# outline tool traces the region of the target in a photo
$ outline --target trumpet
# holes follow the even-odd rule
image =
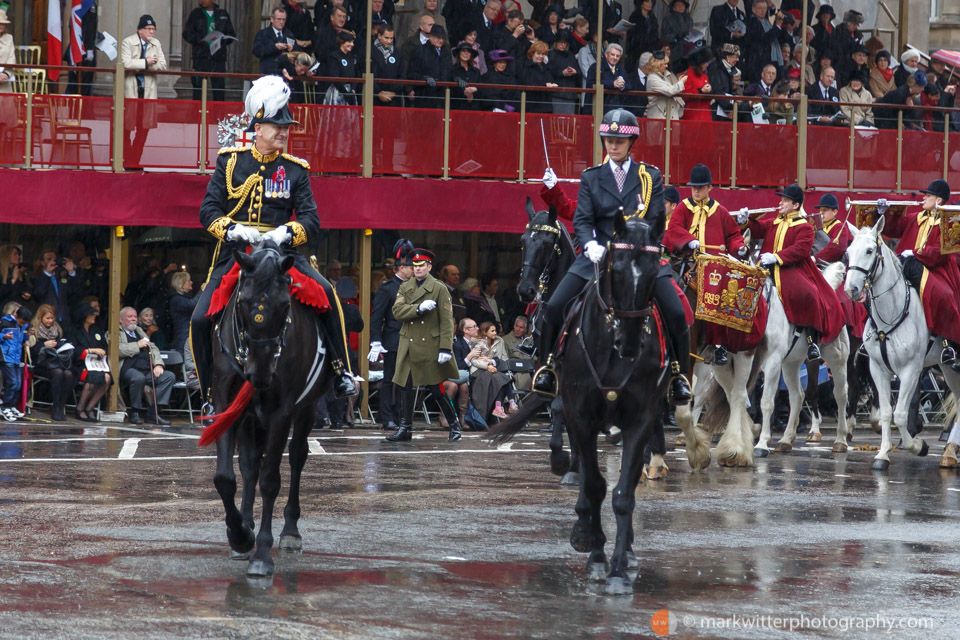
[[[748,209],[748,215],[752,218],[763,214],[775,212],[779,212],[779,207],[767,207],[769,208]],[[735,216],[739,214],[739,209],[734,211],[730,211],[731,216]]]
[[[879,201],[873,200],[863,200],[855,201],[848,198],[846,200],[846,210],[849,211],[855,206],[877,206]],[[921,206],[923,202],[907,201],[888,201],[887,203],[890,207],[903,206]]]

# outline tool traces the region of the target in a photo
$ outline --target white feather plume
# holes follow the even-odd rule
[[[263,109],[262,117],[266,118],[273,117],[284,106],[288,103],[291,94],[289,86],[280,76],[268,75],[257,79],[252,84],[245,98],[245,112],[252,118],[256,117],[259,111]]]

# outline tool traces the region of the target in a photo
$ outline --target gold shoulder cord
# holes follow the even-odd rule
[[[237,159],[237,155],[233,153],[228,160],[226,170],[226,183],[228,199],[239,199],[238,203],[233,210],[226,215],[232,218],[241,208],[249,195],[257,183],[262,180],[262,176],[258,173],[250,174],[240,187],[234,187],[232,182],[233,172]]]
[[[643,210],[626,217],[630,218],[635,217],[644,218],[649,208],[652,195],[652,178],[644,163],[638,163],[639,167],[638,174],[641,185],[641,190],[643,202]]]

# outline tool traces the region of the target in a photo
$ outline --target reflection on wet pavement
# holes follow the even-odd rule
[[[897,623],[896,638],[954,638],[960,617],[956,607],[960,569],[960,478],[935,467],[943,444],[932,442],[928,459],[895,451],[888,474],[870,472],[871,451],[834,456],[827,448],[799,445],[793,453],[758,460],[755,469],[711,469],[696,476],[687,472],[684,451],[669,452],[667,479],[638,488],[635,550],[641,569],[632,597],[609,597],[584,577],[585,558],[567,543],[577,491],[562,488],[548,470],[545,434],[523,433],[510,451],[496,451],[474,436],[452,445],[436,430],[407,445],[385,444],[377,431],[315,432],[316,445],[304,473],[302,498],[304,553],[275,553],[277,568],[274,577],[254,581],[245,576],[246,563],[229,561],[220,502],[212,485],[213,451],[196,448],[196,428],[140,429],[5,425],[0,431],[0,637],[183,638],[652,638],[651,615],[669,609],[674,637],[713,638],[874,637],[894,632],[864,626],[883,615]],[[763,616],[807,616],[804,631],[742,626]],[[618,471],[620,451],[602,443],[600,460],[609,482]],[[615,529],[608,501],[603,525],[611,541]]]

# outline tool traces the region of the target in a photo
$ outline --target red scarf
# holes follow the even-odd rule
[[[287,11],[293,10],[294,11],[298,13],[303,13],[303,9],[302,5],[298,4],[287,4],[286,7]]]
[[[884,78],[886,82],[890,82],[894,75],[894,69],[888,67],[887,69],[883,69],[877,68],[877,69]]]

